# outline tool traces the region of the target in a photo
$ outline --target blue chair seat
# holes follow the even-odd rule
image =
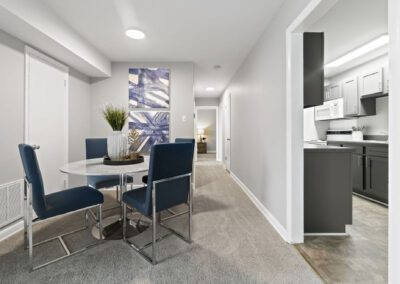
[[[41,219],[45,219],[70,212],[97,205],[103,203],[104,199],[102,194],[98,191],[87,186],[81,186],[46,195],[45,198],[46,205],[46,209],[41,215]]]
[[[88,185],[93,188],[96,189],[108,188],[116,186],[119,186],[120,184],[119,176],[118,175],[115,175],[111,176],[88,176],[87,181]],[[133,182],[133,178],[129,176],[128,176],[127,180],[128,184]]]
[[[147,209],[146,198],[146,191],[147,187],[145,186],[140,188],[139,188],[125,192],[122,199],[123,201],[124,202],[137,209],[140,213],[146,215],[146,217],[149,213]]]

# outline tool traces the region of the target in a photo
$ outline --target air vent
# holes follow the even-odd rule
[[[22,179],[11,183],[0,185],[0,228],[5,226],[23,217],[23,187],[24,183]]]

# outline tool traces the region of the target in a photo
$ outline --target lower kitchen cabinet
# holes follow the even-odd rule
[[[386,203],[388,202],[388,157],[368,156],[366,158],[366,175],[365,173],[366,181],[366,185],[365,190],[368,195],[369,196],[379,201]]]
[[[388,203],[388,145],[376,145],[372,146],[367,143],[363,144],[360,142],[353,143],[349,142],[330,142],[327,144],[342,147],[350,147],[354,149],[352,156],[352,172],[353,192],[386,204]]]
[[[353,187],[353,191],[357,193],[362,194],[364,190],[364,157],[363,155],[353,154],[352,157],[352,165]]]

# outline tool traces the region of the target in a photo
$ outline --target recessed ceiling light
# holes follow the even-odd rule
[[[205,90],[209,92],[213,91],[216,89],[213,87],[207,87]]]
[[[389,36],[387,35],[383,35],[366,44],[360,47],[329,63],[324,66],[329,68],[333,67],[337,67],[346,63],[352,60],[368,53],[385,45],[389,43]]]
[[[132,29],[127,29],[125,32],[126,36],[131,38],[133,39],[140,40],[145,38],[145,33],[143,31],[136,29],[130,28]]]

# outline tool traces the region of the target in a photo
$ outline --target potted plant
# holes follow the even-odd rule
[[[123,107],[118,108],[111,105],[107,105],[103,110],[103,115],[105,119],[111,127],[113,131],[112,135],[108,136],[107,141],[107,147],[108,155],[111,160],[122,160],[126,156],[127,148],[127,138],[122,134],[122,130],[125,124],[128,117],[127,111]]]

